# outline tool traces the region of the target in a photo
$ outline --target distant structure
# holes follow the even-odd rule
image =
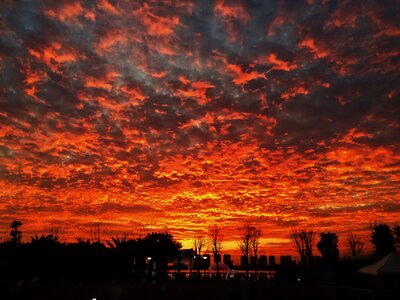
[[[251,256],[250,259],[250,267],[254,269],[257,265],[258,266],[257,258],[255,256]]]
[[[180,269],[187,269],[192,270],[194,265],[194,259],[193,261],[194,254],[194,250],[192,249],[182,249],[177,257],[171,260],[171,261],[174,265],[174,266],[176,270],[179,266]]]
[[[267,256],[265,255],[261,255],[259,259],[259,266],[262,270],[263,269],[267,268],[268,264],[267,260]]]
[[[100,231],[100,224],[98,223],[92,223],[90,231],[91,241],[99,243],[101,242]]]
[[[203,265],[204,269],[209,269],[209,268],[211,264],[211,256],[208,254],[204,254],[202,257]]]
[[[276,264],[275,256],[269,256],[269,266],[275,266]]]
[[[224,254],[223,259],[223,263],[227,265],[230,268],[234,267],[233,266],[233,262],[230,254]]]
[[[241,256],[240,259],[240,264],[241,268],[246,268],[247,263],[247,259],[246,256]]]
[[[293,263],[291,255],[281,255],[280,258],[280,264],[283,265],[291,265]]]

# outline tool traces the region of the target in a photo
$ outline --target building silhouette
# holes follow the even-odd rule
[[[209,254],[205,254],[202,256],[202,260],[204,269],[208,269],[210,267],[211,263],[211,256]]]
[[[269,266],[275,266],[276,264],[275,256],[269,256]]]
[[[266,255],[261,255],[259,259],[259,267],[262,268],[266,268],[268,266],[267,257]]]
[[[257,258],[255,256],[251,256],[250,259],[250,264],[251,268],[255,268],[258,264]]]
[[[230,254],[224,254],[223,259],[223,263],[227,265],[230,268],[234,267],[233,266],[233,262]]]
[[[240,265],[242,268],[246,268],[248,261],[247,257],[245,256],[241,256],[240,259]]]

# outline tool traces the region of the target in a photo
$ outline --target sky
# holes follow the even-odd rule
[[[166,230],[190,248],[193,237],[205,235],[210,224],[218,224],[224,233],[225,251],[237,251],[238,229],[246,221],[263,230],[260,251],[269,254],[292,253],[289,235],[292,230],[332,231],[338,233],[344,253],[346,235],[352,232],[368,241],[368,227],[374,221],[397,225],[400,220],[400,59],[400,29],[398,21],[400,6],[398,1],[255,0],[243,1],[185,1],[181,0],[155,1],[99,0],[95,1],[5,0],[0,3],[0,231],[2,240],[7,237],[11,220],[20,219],[24,224],[22,231],[26,240],[35,233],[48,234],[57,230],[64,241],[93,237],[94,224],[99,224],[102,238],[124,234],[131,236],[143,232]]]

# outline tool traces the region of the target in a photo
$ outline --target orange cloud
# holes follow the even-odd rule
[[[218,0],[214,7],[214,12],[216,16],[221,17],[229,34],[230,40],[232,42],[236,42],[238,38],[237,30],[235,27],[235,22],[239,22],[246,23],[250,20],[250,16],[245,9],[241,3],[232,3],[221,0]]]
[[[176,94],[177,96],[187,98],[193,98],[198,100],[200,105],[204,105],[205,104],[211,100],[206,94],[208,89],[216,88],[217,87],[209,82],[203,81],[191,82],[188,80],[183,76],[179,76],[179,78],[178,78],[183,84],[187,85],[191,84],[190,85],[191,88],[185,89],[177,89]]]
[[[311,38],[307,38],[300,42],[299,45],[300,47],[308,49],[318,58],[324,58],[328,56],[329,54],[329,52],[321,48],[321,46],[317,45],[316,46],[315,40]]]
[[[76,20],[79,16],[83,14],[84,10],[84,9],[79,1],[68,1],[70,2],[66,2],[61,6],[56,9],[51,9],[45,12],[47,13],[45,14],[51,17],[59,19],[62,22],[66,22],[71,23],[76,22]]]
[[[100,8],[109,13],[115,15],[121,15],[121,13],[119,9],[113,5],[107,0],[100,0],[98,5],[99,7]]]
[[[240,66],[232,64],[228,64],[227,67],[228,71],[229,71],[235,75],[235,79],[234,77],[233,82],[237,85],[243,85],[252,80],[259,78],[266,79],[266,75],[262,73],[259,73],[255,71],[247,72],[243,72]]]
[[[208,5],[200,1],[123,1],[100,0],[93,3],[78,1],[33,2],[22,9],[17,2],[8,1],[0,12],[0,31],[4,37],[1,49],[0,158],[0,231],[7,232],[9,223],[15,219],[22,219],[24,237],[51,232],[51,228],[60,227],[60,240],[75,241],[77,237],[90,238],[91,223],[101,223],[102,239],[126,232],[133,236],[139,231],[167,230],[190,247],[192,237],[204,234],[209,224],[220,223],[226,236],[224,251],[237,254],[237,228],[246,220],[263,230],[262,254],[294,253],[288,236],[292,227],[339,233],[341,252],[346,253],[345,237],[350,230],[360,235],[368,243],[368,224],[376,220],[393,224],[399,221],[399,164],[398,79],[399,75],[396,20],[388,6],[378,1],[366,5],[353,0],[332,6],[325,2],[302,1],[294,7],[281,2],[271,5],[265,2],[217,1]]]
[[[175,28],[180,24],[178,16],[174,16],[167,18],[168,17],[163,17],[152,12],[151,7],[145,2],[142,7],[132,13],[134,16],[138,17],[147,31],[148,34],[152,36],[167,36],[173,33]]]
[[[281,97],[282,99],[289,100],[289,99],[294,97],[297,95],[307,95],[309,94],[309,90],[308,90],[303,86],[296,86],[298,87],[294,87],[289,91],[287,92],[282,94]]]
[[[289,64],[289,62],[284,61],[277,58],[276,54],[272,53],[266,57],[266,62],[269,64],[274,64],[273,69],[277,70],[290,71],[295,69],[299,67],[298,66],[294,64],[293,65]]]

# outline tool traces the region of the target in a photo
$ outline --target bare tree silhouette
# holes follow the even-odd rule
[[[204,237],[198,236],[196,237],[195,237],[193,241],[193,245],[196,257],[195,259],[196,263],[197,274],[197,278],[200,279],[200,275],[201,259],[202,251],[205,246],[206,246],[206,240]]]
[[[208,233],[209,241],[214,258],[214,262],[216,263],[217,279],[217,281],[220,277],[219,266],[219,261],[222,245],[222,239],[223,237],[221,232],[221,228],[217,225],[211,225],[208,230]]]
[[[364,242],[361,241],[359,237],[358,237],[352,233],[350,233],[347,238],[348,248],[349,246],[350,255],[356,257],[354,256],[359,256],[362,254],[364,247]]]
[[[257,266],[257,260],[259,244],[260,243],[261,231],[254,226],[253,226],[247,221],[243,226],[238,228],[240,231],[240,237],[241,239],[239,243],[239,247],[245,259],[246,274],[246,278],[249,279],[249,260],[250,256],[254,255],[256,262]]]
[[[262,231],[261,230],[254,227],[251,237],[250,244],[251,242],[251,246],[255,260],[255,273],[257,279],[258,261],[258,252],[260,244],[260,239],[262,235]]]
[[[313,253],[313,249],[315,241],[315,233],[312,231],[308,231],[304,230],[300,231],[294,230],[293,231],[290,236],[290,238],[292,241],[295,247],[301,258],[302,263],[304,264],[309,263],[309,265],[312,261]]]
[[[239,243],[239,247],[241,251],[244,258],[246,271],[246,278],[248,281],[249,277],[249,258],[251,254],[251,250],[250,248],[251,244],[251,240],[252,228],[249,222],[246,222],[242,227],[238,227],[241,232],[240,237],[241,239]]]

